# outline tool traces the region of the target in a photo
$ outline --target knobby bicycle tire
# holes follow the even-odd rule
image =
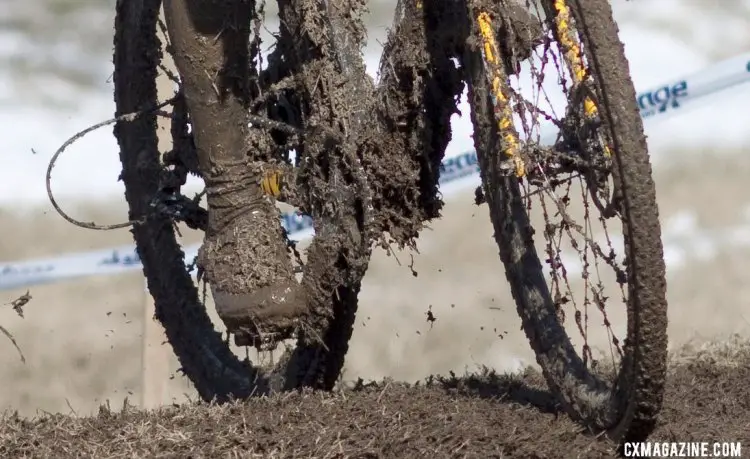
[[[620,441],[637,441],[645,439],[653,429],[663,398],[667,352],[667,312],[665,270],[654,184],[642,123],[636,103],[636,97],[622,43],[607,0],[570,0],[570,5],[584,48],[604,125],[609,128],[614,157],[612,174],[615,185],[619,186],[628,279],[627,334],[620,368],[613,387],[590,371],[574,348],[557,314],[533,240],[534,233],[517,178],[509,175],[491,99],[491,84],[476,40],[469,44],[463,59],[468,75],[474,137],[484,190],[495,232],[495,238],[523,327],[550,388],[570,415],[595,429],[606,430],[611,438]],[[475,11],[470,5],[467,10],[470,37],[480,37]],[[550,0],[545,7],[548,18],[554,11]]]

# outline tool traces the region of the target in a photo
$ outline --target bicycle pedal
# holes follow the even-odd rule
[[[253,347],[260,352],[265,352],[274,351],[278,346],[278,344],[287,339],[294,338],[293,333],[267,333],[255,331],[252,332],[246,329],[239,329],[231,332],[234,336],[234,341],[236,346],[243,347],[248,346]]]

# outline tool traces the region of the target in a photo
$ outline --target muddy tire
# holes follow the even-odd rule
[[[570,5],[590,69],[602,122],[607,129],[613,150],[612,178],[620,192],[619,211],[622,223],[627,271],[627,335],[619,368],[608,378],[590,368],[574,347],[560,319],[533,241],[535,233],[542,234],[545,229],[533,230],[519,178],[509,176],[507,162],[503,154],[504,140],[500,138],[491,100],[491,86],[477,40],[468,43],[463,61],[467,70],[475,142],[483,183],[483,191],[487,201],[501,258],[525,331],[551,390],[571,416],[596,430],[606,430],[611,437],[620,441],[641,441],[653,430],[662,403],[667,359],[667,313],[665,268],[654,185],[643,128],[624,51],[608,0],[571,0]],[[469,20],[469,37],[481,36],[477,21]],[[552,6],[551,0],[547,11],[549,17]]]

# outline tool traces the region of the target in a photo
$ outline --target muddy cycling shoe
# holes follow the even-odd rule
[[[217,205],[212,209],[209,200],[209,229],[198,255],[198,265],[205,279],[210,285],[217,313],[230,333],[234,334],[236,344],[254,346],[260,349],[272,349],[279,342],[293,337],[306,310],[306,304],[301,286],[295,277],[277,211],[272,202],[261,199],[249,206],[235,197],[228,206]]]
[[[226,326],[228,331],[234,335],[235,344],[239,346],[251,346],[264,350],[273,350],[280,341],[292,338],[297,327],[301,315],[304,311],[299,306],[305,304],[300,294],[300,284],[294,279],[288,282],[283,281],[257,289],[249,293],[230,293],[219,290],[212,287],[212,293],[216,306],[217,312]]]

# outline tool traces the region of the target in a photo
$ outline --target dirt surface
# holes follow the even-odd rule
[[[29,420],[6,414],[0,425],[0,456],[9,457],[370,457],[375,458],[442,457],[597,458],[616,456],[612,443],[593,433],[585,432],[555,408],[537,372],[530,370],[521,375],[508,376],[486,373],[468,377],[433,380],[410,386],[390,381],[361,385],[326,393],[295,393],[220,406],[192,403],[146,412],[129,407],[101,407],[97,416],[45,415]],[[669,371],[664,411],[651,441],[740,441],[745,449],[750,447],[750,395],[745,386],[750,374],[750,344],[736,341],[708,347],[697,353],[676,355]]]

